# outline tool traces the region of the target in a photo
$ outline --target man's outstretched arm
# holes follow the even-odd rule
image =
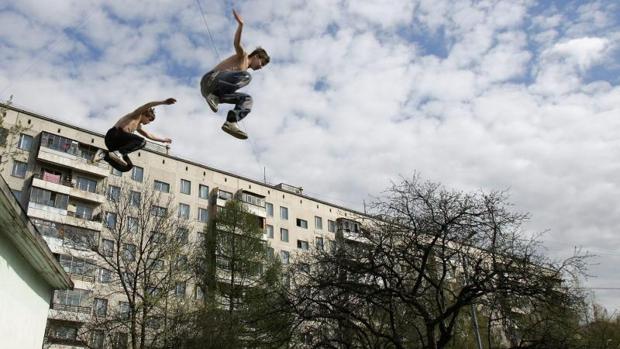
[[[241,44],[241,36],[244,23],[243,20],[237,12],[233,9],[233,14],[238,24],[234,39],[234,46],[236,53],[238,57],[242,57],[246,54]]]
[[[139,125],[136,131],[145,137],[151,140],[159,142],[167,143],[171,143],[172,141],[171,139],[166,137],[166,138],[159,137],[145,130]]]
[[[168,99],[161,101],[155,101],[147,103],[139,107],[128,115],[131,119],[133,119],[137,118],[143,113],[149,109],[156,106],[165,104],[168,105],[176,103],[176,100],[173,98],[168,98]]]

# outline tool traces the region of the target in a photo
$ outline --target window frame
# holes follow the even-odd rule
[[[287,242],[289,242],[289,233],[288,229],[284,228],[280,228],[280,241]],[[283,238],[284,237],[286,238]]]
[[[191,195],[191,182],[190,180],[182,179],[180,181],[180,185],[179,192],[183,194],[190,195]],[[185,183],[188,187],[187,186],[187,191],[185,191],[184,186]]]
[[[14,160],[13,165],[11,172],[11,176],[18,178],[25,178],[27,174],[28,170],[28,163],[17,160]],[[21,174],[20,170],[23,170],[23,174]],[[23,164],[23,168],[21,167]]]
[[[288,207],[282,206],[280,206],[280,219],[284,220],[288,220],[289,215],[288,214]]]

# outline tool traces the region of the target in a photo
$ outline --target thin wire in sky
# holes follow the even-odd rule
[[[213,48],[216,54],[218,61],[220,60],[220,56],[216,46],[206,18],[205,12],[203,10],[200,0],[196,0],[196,2],[198,6],[201,13],[202,18],[209,36]]]

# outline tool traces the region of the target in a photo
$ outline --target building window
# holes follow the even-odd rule
[[[265,229],[265,233],[267,238],[272,239],[274,238],[274,230],[272,225],[266,225]]]
[[[322,230],[322,217],[316,216],[315,217],[315,229],[318,230]]]
[[[263,197],[249,193],[245,192],[244,191],[241,195],[241,201],[250,204],[260,207],[265,207],[265,201]]]
[[[180,203],[178,209],[178,217],[180,218],[189,219],[190,215],[190,206],[186,204]]]
[[[80,190],[95,193],[97,188],[97,182],[98,181],[87,178],[78,176],[77,179],[77,188]]]
[[[296,221],[296,225],[299,227],[306,229],[308,228],[308,224],[306,220],[301,219],[297,218]]]
[[[191,183],[189,180],[181,179],[180,186],[180,192],[184,194],[191,195]]]
[[[304,240],[297,240],[297,248],[303,250],[307,250],[309,249],[308,242]]]
[[[189,230],[184,228],[179,228],[176,232],[176,237],[177,241],[183,244],[189,243],[188,242],[189,234]]]
[[[152,270],[163,270],[164,266],[164,261],[161,259],[150,259],[148,264],[147,265],[148,268]]]
[[[280,240],[284,242],[288,242],[289,241],[288,230],[284,228],[281,228],[280,231]]]
[[[113,348],[117,348],[124,349],[128,347],[128,335],[129,334],[120,332],[115,335]],[[126,314],[121,316],[126,316],[125,320],[129,319],[129,313]]]
[[[194,296],[196,300],[202,300],[204,297],[204,292],[200,286],[198,285],[196,285],[195,288],[195,294]]]
[[[218,198],[224,200],[229,200],[233,198],[233,194],[229,192],[222,190],[218,190]]]
[[[121,177],[122,176],[122,172],[112,167],[111,168],[111,174],[115,176]]]
[[[19,161],[14,161],[14,162],[11,174],[12,176],[21,178],[25,178],[27,170],[27,163]]]
[[[198,220],[201,222],[206,223],[208,220],[208,210],[203,208],[199,208],[198,211]]]
[[[335,226],[336,228],[335,221],[329,220],[328,220],[328,231],[330,232],[334,232],[336,231]]]
[[[91,300],[91,291],[80,289],[74,289],[72,290],[63,290],[55,291],[54,297],[54,301],[52,307],[54,309],[83,313],[91,313],[91,307],[89,303]]]
[[[273,217],[274,214],[273,209],[273,204],[268,202],[265,203],[266,207],[266,212],[267,216],[272,217]]]
[[[51,191],[33,187],[31,190],[30,201],[34,203],[52,207],[61,209],[66,210],[68,206],[69,195],[67,195],[54,192]]]
[[[115,244],[113,240],[105,239],[102,240],[101,249],[101,254],[106,257],[110,257],[113,256]]]
[[[108,188],[108,194],[107,196],[108,200],[114,201],[118,201],[120,197],[120,187],[116,186],[109,185]]]
[[[129,216],[127,218],[127,231],[130,233],[134,234],[138,232],[139,224],[138,218]]]
[[[128,302],[121,302],[123,301],[119,302],[119,308],[120,318],[123,320],[127,320],[130,318],[131,310],[130,306]],[[124,348],[126,348],[126,344],[125,343],[125,347],[121,347]],[[125,338],[125,342],[127,341]]]
[[[100,268],[99,270],[98,281],[101,283],[110,283],[112,280],[112,272],[109,270],[104,268]]]
[[[324,250],[324,241],[322,237],[316,237],[315,241],[315,245],[318,250]]]
[[[205,185],[200,184],[199,187],[199,197],[203,199],[208,199],[209,193],[209,187]]]
[[[108,301],[107,299],[95,298],[94,303],[94,314],[98,317],[106,317],[107,313],[107,309]]]
[[[166,236],[164,233],[156,232],[152,232],[150,238],[151,242],[155,244],[162,244],[166,242]]]
[[[91,339],[90,344],[93,349],[104,349],[105,335],[103,330],[93,330],[91,334]]]
[[[170,185],[168,183],[161,181],[155,180],[154,183],[154,189],[161,192],[168,193],[169,193],[170,189]]]
[[[58,340],[73,342],[77,341],[78,328],[68,325],[54,324],[50,324],[49,337]]]
[[[18,148],[23,150],[30,151],[32,147],[33,141],[33,137],[29,135],[21,133],[20,136],[18,143]]]
[[[177,282],[175,286],[175,296],[182,298],[186,297],[185,296],[186,284],[185,282]]]
[[[283,264],[289,264],[290,256],[289,252],[287,251],[280,251],[280,255],[282,263]]]
[[[175,266],[177,270],[184,270],[187,268],[188,262],[188,257],[185,255],[179,255],[176,260]]]
[[[78,218],[88,220],[92,220],[93,214],[93,207],[87,206],[83,204],[79,203],[76,206],[75,217]]]
[[[288,220],[288,208],[286,207],[281,206],[280,209],[280,218],[284,220]]]
[[[106,221],[105,219],[106,227],[109,229],[113,229],[116,227],[117,219],[117,214],[112,212],[107,212],[106,215]]]
[[[132,170],[132,172],[131,179],[137,182],[142,182],[143,180],[144,170],[143,168],[138,166],[134,166]]]
[[[92,262],[85,259],[75,257],[67,255],[59,255],[59,261],[64,270],[68,273],[72,275],[80,276],[88,278],[94,281],[96,270],[96,266]]]
[[[152,214],[157,217],[165,217],[167,213],[167,209],[168,208],[155,205],[152,205],[151,210]]]
[[[141,193],[136,191],[131,191],[130,194],[130,205],[134,207],[139,207],[141,203]]]
[[[127,261],[134,261],[136,257],[136,245],[132,244],[124,244],[123,247],[123,258]]]

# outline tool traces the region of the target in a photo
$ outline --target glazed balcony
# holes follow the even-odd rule
[[[106,198],[102,189],[88,190],[84,190],[70,181],[62,180],[58,177],[51,175],[47,175],[44,173],[43,175],[35,174],[32,181],[32,186],[60,193],[94,203],[101,204],[105,202]]]

